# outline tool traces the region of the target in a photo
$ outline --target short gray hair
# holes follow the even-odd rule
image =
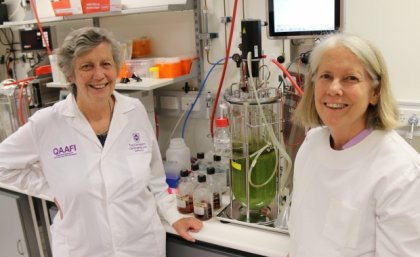
[[[109,43],[111,47],[113,59],[116,66],[116,71],[118,72],[121,66],[122,61],[119,44],[111,33],[103,28],[93,27],[85,27],[73,31],[68,34],[60,48],[56,49],[54,53],[57,55],[57,62],[59,67],[65,76],[67,80],[74,75],[74,61],[81,55],[91,50],[103,42]],[[76,86],[72,83],[69,88],[72,93],[76,94]]]

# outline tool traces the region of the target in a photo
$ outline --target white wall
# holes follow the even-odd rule
[[[416,49],[420,39],[420,1],[416,0],[393,1],[373,0],[353,0],[349,1],[345,1],[345,20],[344,29],[348,32],[359,34],[372,41],[379,46],[386,59],[390,73],[390,78],[394,93],[398,100],[415,101],[420,101],[420,83],[418,79],[420,52]]]

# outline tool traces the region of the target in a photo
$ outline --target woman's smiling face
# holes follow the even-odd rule
[[[332,132],[355,136],[366,127],[367,109],[370,104],[377,105],[378,97],[373,88],[373,81],[367,72],[364,65],[360,59],[348,49],[344,47],[336,47],[325,52],[322,57],[317,71],[315,75],[315,106],[318,113],[324,124],[328,126]]]
[[[116,66],[114,61],[110,44],[103,42],[91,50],[77,57],[74,62],[74,75],[70,82],[75,84],[77,88],[77,101],[87,101],[91,103],[109,99],[115,87],[117,76]]]

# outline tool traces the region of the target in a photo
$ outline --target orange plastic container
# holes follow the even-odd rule
[[[194,55],[185,55],[180,58],[181,63],[181,67],[182,73],[183,75],[190,74],[191,69],[192,65],[192,62],[198,58]]]
[[[124,62],[121,68],[120,67],[119,75],[119,79],[127,78],[131,78],[133,74],[131,70],[130,70],[128,66],[127,68],[127,63]]]
[[[142,37],[144,38],[134,39],[132,42],[132,58],[137,58],[144,57],[150,55],[151,51],[151,43],[150,38],[146,37]]]
[[[155,62],[155,66],[159,68],[159,78],[174,78],[183,75],[182,70],[180,57],[173,57],[171,58],[161,58],[156,60]]]
[[[126,60],[125,62],[127,66],[127,69],[138,76],[142,78],[145,77],[151,77],[150,73],[149,72],[149,68],[153,67],[154,65],[154,60],[152,59],[148,59],[142,58],[144,59],[138,59]]]

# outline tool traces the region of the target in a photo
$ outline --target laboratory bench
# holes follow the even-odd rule
[[[190,243],[177,237],[173,228],[165,222],[164,225],[168,234],[167,241],[167,257],[178,257],[183,256],[188,257],[197,256],[208,257],[231,256],[259,256],[282,257],[286,257],[288,253],[289,243],[289,236],[281,233],[232,223],[225,223],[214,218],[203,222],[203,227],[201,231],[197,233],[191,232],[192,236],[196,239],[196,243]],[[172,247],[171,244],[176,244],[175,249],[181,250],[186,249],[186,253],[197,251],[199,254],[201,249],[207,249],[204,251],[215,251],[211,254],[207,255],[177,255],[181,252],[176,252],[176,254],[171,254]]]
[[[203,229],[197,233],[191,232],[196,240],[195,243],[188,242],[177,235],[175,231],[169,224],[164,221],[163,224],[167,232],[167,257],[188,257],[196,256],[207,257],[236,256],[257,256],[286,257],[288,252],[289,242],[289,236],[275,231],[266,230],[232,223],[227,223],[213,218],[203,222]],[[0,189],[4,189],[9,192],[14,192],[28,197],[33,224],[39,223],[39,216],[37,223],[36,211],[39,215],[40,210],[44,212],[42,219],[47,223],[44,227],[48,231],[43,235],[49,239],[50,235],[48,230],[49,222],[48,215],[49,211],[47,207],[49,202],[54,199],[46,195],[30,195],[13,187],[0,183]],[[39,226],[34,226],[34,231],[36,231],[36,240],[40,250],[42,248],[42,235],[40,235]],[[39,203],[41,203],[39,207],[33,206],[31,198],[35,197]],[[0,233],[0,239],[2,236],[0,231]]]

